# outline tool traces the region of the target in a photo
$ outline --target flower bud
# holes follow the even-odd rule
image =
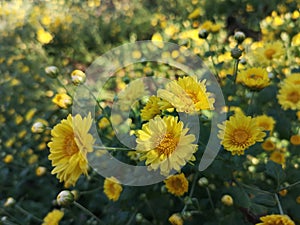
[[[183,220],[179,214],[178,213],[174,213],[176,214],[172,214],[169,218],[168,221],[173,225],[183,225]],[[182,213],[184,214],[187,212]]]
[[[184,220],[188,220],[189,219],[192,217],[192,213],[188,211],[186,211],[182,213],[182,217]]]
[[[52,78],[56,78],[58,76],[59,72],[58,68],[55,66],[49,66],[45,68],[45,71],[46,75]]]
[[[45,128],[46,128],[45,124],[44,124],[41,122],[36,122],[32,125],[31,129],[32,133],[40,133],[44,132]]]
[[[284,190],[279,191],[279,193],[282,197],[286,196],[288,192],[287,189],[282,189]]]
[[[71,193],[73,194],[74,198],[75,201],[79,199],[80,194],[78,190],[72,190]]]
[[[198,37],[202,39],[206,39],[208,36],[208,31],[205,29],[201,29],[198,34]]]
[[[4,204],[5,207],[9,207],[14,205],[16,201],[11,197],[8,197]]]
[[[198,181],[198,185],[201,187],[207,186],[208,184],[208,179],[205,177],[201,177]]]
[[[221,201],[224,205],[229,206],[233,205],[233,200],[231,196],[229,195],[223,195],[223,198],[222,196]]]
[[[74,70],[71,74],[71,79],[73,84],[77,86],[84,83],[86,80],[86,76],[84,72],[80,70]]]
[[[143,222],[144,218],[142,214],[141,213],[137,213],[136,216],[136,222],[139,223]]]
[[[74,196],[70,191],[66,190],[62,191],[58,194],[56,201],[57,199],[57,204],[61,206],[67,206],[73,203],[74,201]]]
[[[231,50],[231,54],[232,58],[237,59],[239,59],[242,54],[242,50],[241,50],[237,47],[236,47]]]
[[[237,44],[240,44],[244,41],[246,37],[244,33],[240,31],[236,31],[238,32],[235,32],[234,36],[235,40],[239,43]]]
[[[46,167],[40,166],[38,167],[37,167],[35,171],[37,177],[38,176],[42,176],[46,173],[47,169]]]

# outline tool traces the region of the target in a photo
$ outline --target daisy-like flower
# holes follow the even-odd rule
[[[263,128],[263,130],[272,132],[274,128],[274,126],[276,122],[273,118],[274,117],[272,117],[265,115],[261,115],[259,116],[258,116],[254,118],[256,122],[259,127]]]
[[[121,185],[119,183],[117,179],[113,177],[109,177],[111,178],[106,178],[104,182],[104,192],[105,194],[108,198],[109,199],[113,201],[117,201],[118,200],[123,189]]]
[[[255,68],[250,68],[242,71],[238,74],[237,78],[237,82],[239,82],[241,83],[250,89],[255,90],[260,90],[264,88],[269,85],[270,81],[268,75],[268,71],[267,73],[266,69],[259,67],[253,67]]]
[[[267,138],[262,144],[263,145],[261,145],[264,150],[267,151],[271,151],[275,150],[276,146],[274,142],[273,142],[271,138]]]
[[[261,217],[260,216],[261,223],[257,223],[256,225],[295,225],[294,221],[293,221],[286,215],[278,215],[272,214],[274,215],[269,215]]]
[[[298,145],[296,146],[300,145],[300,135],[298,134],[296,135],[292,135],[290,139],[291,144],[296,145]]]
[[[169,222],[173,225],[183,225],[183,220],[180,215],[176,214],[174,214],[170,216],[168,220],[169,220]]]
[[[288,83],[296,85],[300,85],[300,73],[295,73],[291,74],[292,75],[286,77],[284,81],[286,83]]]
[[[288,82],[285,82],[281,87],[277,96],[278,100],[279,103],[284,110],[292,109],[293,110],[300,110],[300,90],[299,85],[295,85]]]
[[[93,144],[95,140],[92,135],[88,133],[92,123],[91,113],[87,117],[83,118],[78,114],[74,118],[70,115],[59,124],[54,127],[51,132],[51,142],[48,143],[48,147],[50,148],[50,155],[47,157],[52,161],[52,165],[54,168],[51,173],[56,175],[60,182],[64,181],[65,187],[74,186],[78,179],[81,174],[87,175],[88,165],[87,157],[87,153],[93,151]]]
[[[182,121],[178,122],[178,117],[168,116],[161,118],[157,116],[153,119],[149,120],[149,122],[143,125],[142,129],[137,131],[137,148],[136,146],[137,151],[141,153],[140,160],[146,160],[145,164],[147,165],[149,170],[156,170],[160,167],[160,173],[163,175],[168,176],[171,170],[174,169],[178,172],[188,161],[196,159],[193,154],[197,149],[197,145],[192,143],[196,140],[194,134],[187,134],[189,128],[184,128],[183,129],[184,125]]]
[[[160,114],[161,112],[159,104],[160,98],[159,98],[155,96],[151,96],[148,101],[144,108],[141,111],[141,116],[142,120],[148,121],[149,120],[155,117],[155,116]]]
[[[175,175],[171,176],[164,181],[167,189],[169,193],[170,193],[176,196],[181,196],[188,191],[188,181],[183,173],[182,173]]]
[[[71,104],[72,106],[72,98],[68,95],[64,93],[59,93],[61,94],[56,94],[54,98],[52,100],[53,104],[54,103],[61,108],[67,109],[65,108],[68,108]]]
[[[242,112],[237,112],[235,115],[230,117],[228,121],[222,122],[224,123],[217,126],[221,129],[219,132],[218,136],[221,140],[221,143],[227,151],[230,151],[234,155],[243,155],[245,150],[257,142],[262,142],[266,134],[262,130],[262,128],[258,126],[254,119],[249,116],[245,116]]]
[[[60,220],[63,218],[64,214],[62,211],[55,209],[53,211],[49,212],[45,218],[44,217],[42,225],[59,225]]]
[[[178,112],[182,112],[191,113],[198,112],[201,110],[210,109],[214,109],[213,104],[215,100],[211,97],[211,93],[207,92],[205,84],[206,80],[200,81],[202,82],[197,81],[197,76],[185,76],[187,77],[179,78],[177,82],[176,80],[170,82],[166,85],[166,89],[159,89],[157,92],[158,97],[162,98],[171,104]]]
[[[285,54],[285,50],[283,45],[282,42],[278,41],[274,41],[276,42],[265,43],[263,47],[260,47],[254,50],[253,54],[255,58],[255,61],[259,62],[264,65],[269,65],[273,62],[279,59]]]
[[[279,151],[276,151],[272,152],[272,153],[270,157],[270,161],[271,160],[276,163],[283,165],[284,165],[286,160],[285,158],[285,154]]]

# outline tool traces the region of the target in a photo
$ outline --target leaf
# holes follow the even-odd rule
[[[285,172],[283,170],[281,165],[276,163],[272,161],[269,161],[266,165],[266,174],[273,178],[278,184],[280,184],[285,180],[286,176]]]
[[[276,205],[276,201],[273,195],[269,194],[259,194],[255,196],[252,200],[252,202],[253,202],[259,205],[269,206],[272,207],[270,206],[274,206]]]

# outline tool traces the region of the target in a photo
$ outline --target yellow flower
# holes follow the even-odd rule
[[[284,197],[285,196],[287,195],[288,191],[287,189],[282,189],[284,190],[279,191],[279,194]]]
[[[275,150],[276,146],[275,143],[270,139],[272,138],[269,138],[265,140],[262,144],[262,148],[266,151],[270,151]]]
[[[113,201],[117,201],[118,200],[123,189],[121,185],[119,183],[117,179],[113,177],[109,177],[111,178],[106,178],[104,182],[104,192],[107,197],[111,200]]]
[[[37,35],[37,39],[40,43],[45,44],[47,44],[51,42],[53,38],[53,36],[51,35],[52,34],[46,31],[42,28],[40,28],[39,30],[38,28]]]
[[[290,139],[291,144],[296,145],[300,145],[300,135],[292,135]]]
[[[215,24],[211,21],[206,21],[199,27],[202,29],[204,29],[208,31],[209,32],[215,33],[218,32],[221,28],[221,24]]]
[[[268,71],[267,73],[266,69],[259,67],[253,67],[255,68],[250,68],[243,71],[238,74],[237,78],[237,82],[239,82],[246,86],[247,87],[253,90],[260,90],[264,88],[269,85],[270,81],[268,75]]]
[[[36,176],[42,176],[46,173],[47,169],[48,168],[40,166],[36,168],[35,172]]]
[[[183,173],[182,173],[175,175],[171,176],[164,181],[167,189],[170,193],[176,196],[181,196],[188,191],[188,181]]]
[[[271,214],[273,215],[269,215],[261,217],[260,216],[260,221],[261,219],[262,223],[258,223],[255,225],[295,225],[295,223],[286,215],[277,215]]]
[[[229,151],[234,155],[240,155],[244,154],[244,150],[255,144],[257,142],[262,142],[266,134],[263,132],[261,127],[256,124],[254,119],[249,116],[245,116],[242,112],[237,112],[235,115],[230,117],[228,121],[222,122],[224,123],[217,126],[221,129],[219,132],[218,136],[221,140],[221,143],[227,151]]]
[[[296,114],[298,120],[300,120],[300,112],[299,110]]]
[[[258,116],[254,118],[255,120],[255,121],[259,127],[263,128],[263,130],[267,131],[271,131],[270,132],[274,129],[274,126],[276,122],[273,118],[274,117],[272,117],[265,115],[260,115],[262,116]]]
[[[175,214],[173,214],[173,215],[169,217],[169,222],[173,225],[183,225],[183,219],[179,216],[181,215]]]
[[[157,115],[161,113],[161,111],[159,105],[160,98],[159,98],[155,96],[151,96],[148,101],[144,108],[141,111],[141,116],[142,120],[148,121],[149,120],[153,118]]]
[[[286,77],[284,81],[284,83],[288,83],[296,85],[300,85],[300,73],[295,73],[291,74],[292,75]]]
[[[285,82],[280,89],[278,95],[277,94],[278,101],[281,106],[284,110],[292,109],[293,110],[300,110],[300,90],[299,85],[295,85],[288,82]]]
[[[280,164],[284,165],[286,160],[285,161],[285,157],[284,153],[282,153],[278,151],[274,151],[274,153],[273,151],[270,157],[270,161],[271,159],[272,161],[277,163]]]
[[[161,118],[157,116],[153,119],[152,119],[147,123],[143,125],[142,129],[137,131],[137,151],[141,153],[140,160],[146,160],[145,164],[148,165],[149,170],[156,170],[160,167],[160,173],[163,175],[168,176],[171,170],[174,169],[178,171],[189,161],[195,159],[193,154],[197,149],[197,145],[192,143],[196,140],[194,134],[187,134],[189,128],[183,128],[184,124],[180,121],[179,123],[177,117],[169,116]]]
[[[206,80],[199,82],[195,76],[186,76],[188,77],[179,78],[177,82],[176,80],[170,82],[166,85],[166,89],[159,89],[157,92],[158,97],[162,98],[168,102],[179,112],[184,112],[191,113],[198,112],[201,110],[210,109],[214,109],[213,104],[215,100],[211,97],[211,93],[207,92],[205,84]]]
[[[14,159],[13,155],[9,154],[8,155],[7,154],[3,160],[3,162],[7,164],[11,163]]]
[[[299,195],[296,199],[296,201],[299,205],[300,203],[300,197]]]
[[[68,95],[64,93],[59,93],[61,94],[56,94],[54,98],[53,97],[52,102],[56,104],[58,106],[65,109],[72,104],[72,98]]]
[[[52,166],[56,168],[54,168],[51,173],[56,175],[60,182],[64,181],[65,187],[74,186],[77,181],[79,177],[82,173],[87,175],[88,163],[86,154],[93,151],[93,147],[94,139],[92,135],[88,133],[92,123],[91,113],[87,117],[83,118],[79,115],[73,117],[70,115],[59,124],[54,127],[51,132],[51,142],[48,143],[48,147],[50,148],[50,154],[48,158],[52,161]]]
[[[292,46],[300,46],[300,32],[294,36],[293,37],[291,42]]]
[[[80,70],[74,70],[73,72],[72,70],[71,77],[72,83],[77,86],[80,84],[83,84],[85,82],[86,78],[86,76],[84,72]]]
[[[229,206],[233,205],[233,198],[229,195],[223,195],[221,199],[221,201],[224,205]]]
[[[64,214],[62,211],[55,209],[53,211],[49,212],[45,218],[44,217],[42,225],[59,225],[60,220],[63,218]]]
[[[285,54],[285,50],[283,44],[279,41],[274,41],[276,42],[266,43],[262,46],[264,47],[260,47],[256,49],[255,49],[253,53],[255,58],[255,61],[260,63],[263,65],[268,65],[275,60],[275,61],[279,59]]]

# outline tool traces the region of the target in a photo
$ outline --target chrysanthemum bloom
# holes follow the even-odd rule
[[[169,193],[170,193],[177,196],[181,196],[188,191],[188,181],[183,173],[182,173],[175,175],[171,176],[164,181],[167,189]]]
[[[60,220],[63,218],[64,214],[62,211],[55,209],[53,211],[49,212],[45,218],[44,217],[42,225],[59,225]]]
[[[57,175],[56,176],[60,181],[60,182],[64,181],[65,187],[74,186],[79,177],[82,173],[87,175],[88,164],[87,157],[87,153],[93,151],[93,147],[94,139],[92,135],[88,133],[92,123],[91,113],[87,117],[83,118],[79,115],[73,117],[70,115],[59,124],[54,127],[51,132],[52,137],[51,142],[48,143],[48,147],[50,148],[50,154],[48,157],[52,162],[52,166],[56,167],[50,172]]]
[[[219,132],[218,136],[221,140],[221,143],[227,151],[229,151],[234,155],[240,155],[244,154],[244,150],[255,144],[257,142],[262,142],[266,134],[263,132],[261,127],[256,124],[254,119],[249,116],[245,116],[242,112],[237,112],[235,115],[230,117],[228,121],[222,122],[224,123],[217,126],[221,129]]]
[[[183,219],[179,216],[181,215],[175,214],[173,214],[173,215],[169,217],[169,222],[173,225],[183,225]]]
[[[137,131],[137,148],[136,146],[137,151],[141,153],[140,160],[146,160],[145,164],[148,165],[149,170],[156,170],[160,167],[160,173],[163,175],[168,176],[171,170],[174,169],[178,171],[189,161],[195,159],[193,154],[197,149],[197,145],[192,143],[196,140],[194,134],[187,134],[189,128],[183,128],[184,124],[180,121],[179,123],[177,117],[169,116],[161,118],[157,116],[153,119],[152,119],[147,123],[143,125],[142,129]]]
[[[278,101],[281,106],[284,110],[292,109],[293,110],[300,110],[300,90],[299,85],[295,85],[288,83],[284,83],[280,89],[278,95],[277,94]]]
[[[215,100],[211,97],[211,93],[207,92],[206,89],[205,80],[201,81],[202,82],[197,81],[197,76],[185,76],[187,77],[179,78],[177,82],[176,80],[170,82],[166,85],[166,89],[159,89],[157,92],[158,97],[162,98],[168,102],[179,112],[184,112],[191,113],[198,112],[201,110],[210,109],[214,109],[213,104]]]
[[[272,132],[274,128],[274,126],[276,122],[273,118],[274,117],[272,117],[265,115],[261,115],[256,117],[255,116],[255,121],[259,127],[263,128],[263,130]]]
[[[276,60],[280,59],[285,54],[285,50],[283,45],[282,42],[278,41],[274,41],[276,42],[266,43],[262,46],[264,47],[260,47],[256,49],[255,49],[253,53],[255,58],[255,61],[259,62],[264,65],[269,65]]]
[[[229,206],[233,205],[233,198],[229,195],[227,194],[222,196],[221,201],[224,205]]]
[[[260,221],[261,219],[262,223],[258,223],[255,225],[295,225],[295,223],[286,215],[276,215],[272,214],[274,215],[269,215],[261,217],[260,216]]]
[[[61,94],[56,94],[54,98],[52,100],[53,104],[54,103],[61,108],[67,109],[65,108],[68,108],[71,104],[72,106],[72,98],[68,95],[64,93],[59,93]]]
[[[275,150],[276,146],[274,142],[269,138],[265,140],[262,144],[262,148],[266,151],[271,151]]]
[[[272,153],[270,157],[270,161],[271,159],[272,161],[282,165],[284,165],[286,161],[285,156],[285,154],[279,151],[276,151],[272,152]]]
[[[237,78],[237,82],[241,83],[247,87],[252,90],[260,90],[264,88],[270,84],[270,79],[269,81],[268,73],[266,70],[266,69],[259,67],[253,67],[255,68],[250,68],[242,71],[238,74]]]
[[[148,121],[149,120],[155,117],[155,116],[160,114],[161,112],[159,104],[159,101],[161,101],[161,99],[155,96],[151,96],[145,106],[141,111],[141,116],[142,120]]]
[[[296,85],[300,85],[300,73],[294,73],[290,75],[285,78],[284,82],[286,83],[290,83]]]
[[[104,182],[104,192],[105,194],[108,198],[109,199],[113,201],[117,201],[118,200],[123,189],[121,185],[119,183],[117,179],[113,177],[109,177],[111,178],[106,178]]]
[[[290,139],[291,144],[296,145],[300,145],[300,135],[292,135]]]

